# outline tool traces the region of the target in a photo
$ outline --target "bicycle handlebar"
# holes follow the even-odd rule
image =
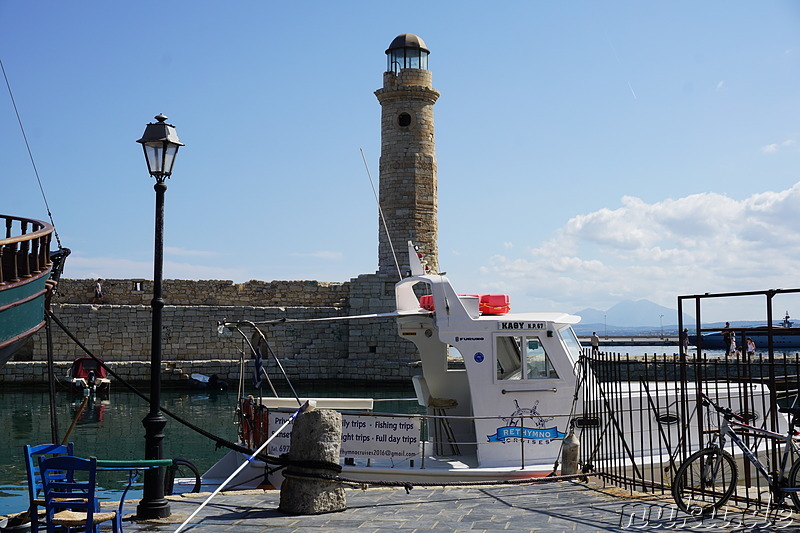
[[[735,420],[740,423],[747,425],[748,420],[743,416],[734,412],[729,407],[722,407],[714,403],[705,393],[701,393],[701,399],[702,405],[706,407],[711,406],[728,421]],[[789,430],[792,431],[796,427],[800,426],[800,407],[779,407],[778,411],[782,413],[790,414],[789,421]]]
[[[746,418],[734,412],[728,407],[721,407],[714,403],[706,394],[701,392],[701,397],[702,405],[706,407],[710,405],[712,407],[725,418],[730,421],[730,420],[735,419],[740,422],[746,423],[747,422]]]

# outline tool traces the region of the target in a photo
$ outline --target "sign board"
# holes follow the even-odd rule
[[[354,458],[411,459],[420,454],[420,419],[415,417],[393,417],[374,415],[359,415],[342,413],[342,434],[341,457]],[[289,426],[269,444],[268,453],[272,455],[279,455],[288,452],[290,446],[291,426]],[[271,410],[269,414],[269,428],[279,427],[289,419],[293,411],[285,411]]]

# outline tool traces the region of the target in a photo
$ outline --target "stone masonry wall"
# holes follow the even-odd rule
[[[375,274],[360,276],[347,283],[281,282],[234,285],[230,282],[182,281],[165,286],[164,296],[167,303],[162,312],[163,326],[162,378],[166,384],[185,381],[192,372],[213,375],[234,382],[240,375],[240,357],[244,353],[248,383],[251,357],[249,348],[241,335],[219,336],[218,321],[287,321],[261,327],[270,346],[292,380],[373,380],[407,381],[412,373],[411,362],[418,360],[414,345],[399,337],[394,319],[347,320],[306,323],[291,321],[394,311],[394,281],[389,277]],[[138,294],[137,280],[108,280],[103,287],[111,287],[105,304],[61,303],[52,305],[54,314],[91,352],[105,361],[124,378],[136,382],[148,381],[152,322],[148,296]],[[0,383],[46,383],[46,336],[43,330],[34,336],[31,344],[11,361],[0,375]],[[307,298],[309,305],[177,305],[172,302],[189,300],[189,294],[205,294],[214,299],[232,298],[233,286],[255,299],[254,287],[270,286],[263,294],[296,304]],[[52,331],[54,357],[60,376],[64,376],[72,360],[86,354],[54,323]],[[93,280],[63,280],[60,286],[62,302],[77,299],[93,286]],[[264,367],[272,378],[283,380],[274,359],[264,352]],[[113,301],[133,301],[146,298],[147,304],[120,304]],[[250,328],[242,328],[248,338],[255,332]],[[333,300],[339,305],[324,305]],[[183,291],[176,296],[176,287]]]
[[[237,285],[228,280],[190,280],[168,279],[163,281],[163,292],[168,305],[250,306],[329,307],[343,307],[348,297],[348,283],[309,281],[278,281],[266,282],[254,280]],[[130,305],[150,305],[153,291],[153,281],[144,279],[106,279],[101,282],[105,304]],[[90,303],[94,293],[95,279],[60,279],[55,302],[76,304]]]

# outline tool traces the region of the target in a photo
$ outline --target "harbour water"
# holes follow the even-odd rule
[[[48,391],[45,387],[32,390],[14,389],[0,391],[0,417],[5,435],[0,439],[0,516],[25,510],[28,504],[26,471],[23,459],[23,445],[52,442],[50,424]],[[148,403],[115,383],[108,401],[97,401],[90,403],[78,420],[69,438],[75,444],[75,454],[84,457],[95,456],[101,459],[142,459],[144,455],[144,431],[142,420],[149,410]],[[237,430],[234,414],[237,396],[236,390],[213,393],[196,390],[164,390],[162,394],[162,405],[169,411],[218,436],[235,442]],[[215,443],[170,418],[165,429],[163,457],[168,458],[184,458],[194,463],[202,473],[226,453],[227,449],[216,449]],[[412,386],[384,384],[376,391],[374,386],[299,385],[294,383],[299,395],[399,398],[414,397]],[[80,406],[80,399],[66,392],[58,392],[56,402],[60,441],[67,431]],[[116,472],[99,473],[98,484],[103,488],[102,500],[117,501],[127,482],[127,474]],[[386,402],[376,405],[376,409],[398,412],[411,406],[415,402]],[[133,485],[129,498],[141,497],[141,483]]]
[[[26,475],[22,452],[24,445],[51,442],[48,392],[45,388],[32,389],[13,389],[0,391],[0,417],[5,434],[0,440],[0,515],[23,511],[28,503]],[[141,422],[149,409],[146,402],[119,384],[113,384],[110,400],[93,402],[81,416],[69,438],[75,445],[77,456],[95,456],[102,459],[142,459],[144,454],[144,430]],[[162,395],[163,406],[177,415],[218,436],[235,441],[237,429],[234,413],[237,397],[235,390],[216,393],[198,390],[163,390]],[[189,459],[202,473],[226,453],[226,449],[217,449],[214,443],[170,418],[165,430],[164,457]],[[367,397],[378,398],[414,398],[413,386],[375,381],[363,385],[324,383],[294,383],[299,396]],[[60,441],[79,409],[80,400],[66,392],[58,392],[56,402]],[[661,345],[604,347],[601,343],[601,350],[634,356],[675,355],[678,347]],[[103,489],[103,499],[117,500],[127,481],[126,473],[102,473],[99,483]],[[415,401],[377,403],[374,409],[386,412],[415,412],[418,407]],[[141,487],[138,483],[130,493],[131,498],[141,497]],[[722,357],[722,351],[705,351],[706,357]],[[288,391],[279,391],[281,395],[288,395]],[[689,356],[697,352],[692,348]]]

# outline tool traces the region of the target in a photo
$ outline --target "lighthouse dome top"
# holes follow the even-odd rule
[[[430,52],[421,38],[414,34],[406,33],[397,36],[391,43],[385,52],[387,56],[387,72],[392,72],[397,73],[403,69],[428,69],[428,56]]]
[[[409,33],[405,33],[399,35],[394,39],[386,50],[386,54],[389,54],[393,50],[405,48],[418,49],[430,54],[423,40],[419,36]]]

